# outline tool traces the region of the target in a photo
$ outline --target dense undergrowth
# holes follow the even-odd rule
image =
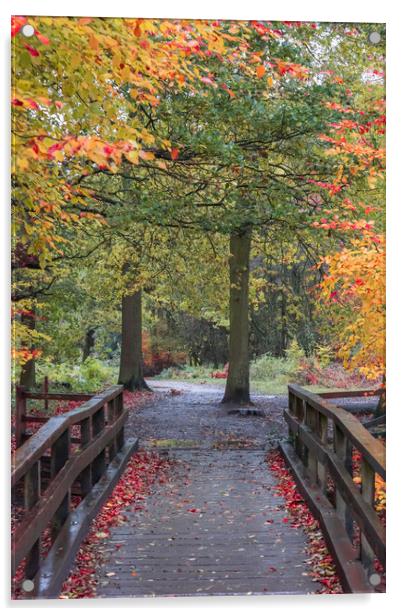
[[[340,362],[334,360],[333,355],[328,347],[318,347],[313,355],[307,357],[299,346],[294,341],[283,357],[277,357],[269,354],[265,354],[251,361],[250,368],[251,387],[253,391],[268,394],[286,394],[288,382],[293,382],[306,386],[314,390],[319,390],[323,388],[348,389],[371,387],[377,384],[363,378],[360,374],[346,371]],[[90,357],[81,363],[72,363],[66,362],[55,364],[38,361],[36,370],[37,382],[39,387],[46,375],[53,389],[90,392],[94,392],[117,382],[119,367],[115,360],[104,360],[94,357]],[[227,366],[215,366],[208,364],[193,366],[182,364],[166,368],[152,378],[175,380],[188,380],[199,383],[218,383],[219,379],[224,380],[227,374]]]
[[[318,347],[314,355],[306,357],[302,349],[296,343],[292,343],[284,357],[277,357],[266,353],[252,361],[250,365],[250,378],[252,390],[268,394],[279,394],[286,393],[288,382],[294,382],[312,389],[330,388],[339,389],[371,387],[376,384],[365,380],[360,374],[347,372],[340,362],[334,361],[333,355],[328,347]],[[215,367],[211,365],[193,366],[170,367],[161,372],[158,378],[178,380],[193,380],[197,382],[216,382],[219,378],[224,379],[226,375],[224,366]]]

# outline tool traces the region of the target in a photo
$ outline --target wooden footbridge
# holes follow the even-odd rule
[[[267,510],[281,510],[272,494],[268,469],[262,463],[265,452],[249,451],[228,452],[216,450],[183,454],[193,478],[193,492],[197,491],[200,508],[178,510],[176,502],[159,513],[162,498],[152,504],[150,519],[145,523],[132,517],[130,525],[118,529],[115,542],[127,539],[127,549],[119,553],[122,582],[114,580],[102,596],[139,596],[159,594],[194,594],[204,589],[206,594],[297,593],[314,592],[314,583],[301,576],[303,541],[302,531],[287,532],[285,546],[280,534],[266,525]],[[114,386],[97,395],[18,392],[16,434],[18,445],[12,463],[13,500],[20,512],[12,545],[12,576],[21,567],[25,567],[25,590],[20,597],[57,598],[91,522],[109,495],[138,444],[138,440],[124,438],[128,411],[124,408],[122,386]],[[279,446],[293,472],[300,490],[320,524],[335,562],[345,592],[374,592],[379,583],[375,572],[385,566],[385,530],[374,508],[376,475],[385,480],[385,448],[352,414],[329,402],[328,398],[340,397],[339,392],[316,395],[292,384],[289,388],[289,407],[284,414],[289,430],[289,439]],[[31,437],[26,434],[26,422],[39,419],[28,414],[26,403],[30,399],[81,400],[83,405],[60,416],[39,420],[43,425]],[[358,452],[360,485],[353,480],[353,456]],[[143,566],[143,574],[132,578],[133,558]],[[266,580],[267,570],[283,572],[275,581]],[[223,493],[227,499],[225,508],[219,509]],[[188,501],[180,486],[178,492],[184,502]],[[232,487],[225,493],[225,487],[229,482]],[[344,392],[349,398],[354,392]]]

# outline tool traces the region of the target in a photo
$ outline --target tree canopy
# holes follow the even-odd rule
[[[310,352],[318,340],[329,341],[347,367],[375,380],[384,373],[384,154],[384,43],[370,44],[368,25],[253,21],[247,22],[93,18],[29,17],[35,35],[28,40],[22,29],[29,19],[21,16],[12,20],[13,278],[15,361],[22,366],[40,356],[72,357],[77,346],[93,328],[118,336],[121,299],[142,290],[146,297],[145,323],[156,309],[203,320],[234,335],[227,303],[244,283],[245,311],[239,322],[250,320],[252,337],[263,330],[275,353],[282,354],[294,337]],[[243,265],[235,264],[234,245],[244,236],[250,243]],[[236,278],[245,266],[250,271],[246,281]]]

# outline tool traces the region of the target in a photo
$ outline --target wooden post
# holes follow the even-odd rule
[[[106,467],[106,463],[105,448],[99,454],[92,462],[92,484],[97,483],[102,476]],[[104,429],[105,425],[105,404],[92,416],[92,433],[94,438],[98,434]]]
[[[335,435],[334,442],[336,455],[338,456],[345,467],[350,469],[351,459],[351,448],[347,438],[341,429],[336,424],[334,427]],[[349,537],[352,541],[353,537],[353,519],[350,508],[341,496],[340,491],[336,487],[336,509],[344,524]]]
[[[70,450],[70,439],[69,428],[60,435],[51,448],[51,477],[54,478],[61,469],[62,469],[69,458]],[[56,538],[69,514],[70,508],[70,490],[68,490],[65,497],[53,517],[51,531],[53,540]]]
[[[43,388],[43,392],[46,396],[49,392],[49,385],[48,376],[46,376],[44,377]],[[44,403],[44,407],[46,414],[46,416],[49,408],[49,402],[45,397]]]
[[[107,403],[107,423],[112,425],[116,419],[117,415],[117,411],[116,407],[117,401],[116,397]],[[113,438],[110,443],[108,447],[108,460],[109,464],[112,461],[116,454],[117,449],[116,448],[116,438]]]
[[[123,448],[125,441],[125,440],[124,425],[118,433],[116,439],[116,443],[117,451],[119,451]],[[117,417],[120,417],[124,410],[124,405],[123,392],[120,392],[116,399],[117,400],[116,405],[117,403]]]
[[[24,478],[24,507],[26,513],[36,504],[40,497],[40,461],[38,461],[29,469]],[[27,580],[33,580],[40,566],[40,536],[26,556],[25,574]]]
[[[305,404],[303,400],[297,396],[295,398],[295,415],[299,423],[304,423],[305,413]],[[298,457],[305,463],[305,448],[300,438],[297,435],[295,438],[295,450]]]
[[[27,403],[24,388],[17,385],[16,388],[16,400],[15,423],[15,432],[16,446],[17,448],[21,446],[24,440],[26,425],[25,419]]]
[[[316,435],[318,431],[317,427],[318,421],[318,412],[313,408],[306,401],[305,408],[305,423],[308,428]],[[311,479],[314,484],[317,483],[317,459],[316,455],[314,451],[307,448],[307,460],[306,460],[308,472]]]
[[[294,416],[295,414],[295,398],[293,393],[289,390],[288,391],[288,406],[290,415]],[[294,448],[295,446],[295,436],[289,424],[288,429],[288,438]]]
[[[328,442],[328,419],[323,413],[319,413],[318,422],[318,435],[323,445],[326,446]],[[317,460],[317,473],[318,483],[323,493],[326,494],[327,492],[327,471],[326,466]]]
[[[88,494],[91,489],[92,485],[91,472],[91,465],[89,464],[80,474],[79,479],[81,491],[81,497],[84,498]],[[80,422],[81,438],[81,449],[83,449],[90,443],[91,439],[91,422],[89,417]]]
[[[375,473],[363,456],[361,464],[361,491],[363,499],[367,502],[370,507],[373,507],[375,494]],[[363,533],[361,533],[360,555],[363,566],[368,570],[372,566],[375,556]]]

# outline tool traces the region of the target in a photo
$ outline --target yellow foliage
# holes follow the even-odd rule
[[[360,371],[367,379],[376,379],[383,376],[385,371],[385,239],[383,235],[376,234],[374,242],[370,234],[365,237],[351,241],[351,246],[325,258],[324,262],[329,270],[321,286],[323,296],[327,301],[339,338],[338,354],[347,369]]]

